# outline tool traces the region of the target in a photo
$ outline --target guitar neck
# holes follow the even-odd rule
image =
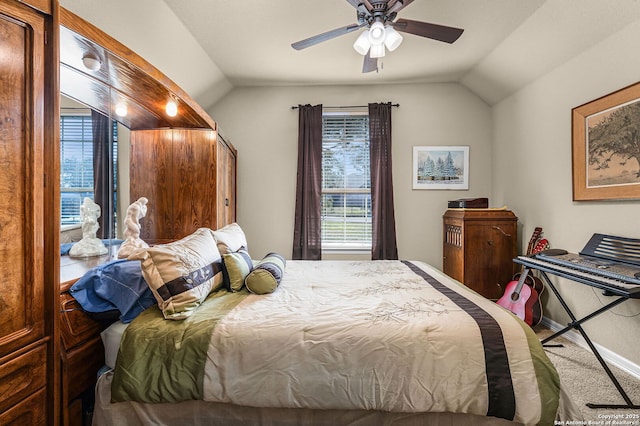
[[[514,291],[515,293],[520,294],[521,290],[525,283],[527,277],[529,273],[529,268],[525,267],[520,275],[519,279]]]
[[[533,232],[528,244],[526,252],[526,255],[530,255],[533,254],[534,248],[535,247],[537,242],[541,236],[542,234],[542,228],[540,227],[536,227]],[[521,273],[524,272],[525,268],[523,265],[522,268]]]
[[[530,240],[528,244],[526,255],[529,255],[533,254],[534,249],[536,245],[542,234],[542,228],[537,226],[534,230]]]

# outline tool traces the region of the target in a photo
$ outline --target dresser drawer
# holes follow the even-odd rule
[[[75,347],[81,343],[99,334],[104,327],[98,322],[89,317],[81,308],[77,301],[68,293],[62,293],[60,296],[61,319],[60,330],[65,351]]]
[[[92,339],[72,350],[67,352],[63,356],[62,371],[63,398],[69,402],[81,395],[85,390],[93,386],[97,378],[97,372],[104,364],[104,347],[99,336]]]
[[[5,412],[0,413],[0,425],[7,426],[22,426],[27,425],[31,426],[44,425],[46,424],[46,390],[44,388],[24,400],[15,406]]]
[[[38,390],[45,387],[46,383],[46,345],[42,345],[12,360],[0,365],[0,414]]]

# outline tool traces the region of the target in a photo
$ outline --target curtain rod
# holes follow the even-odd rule
[[[353,105],[349,106],[323,106],[323,108],[337,109],[356,108],[365,108],[369,106],[367,105]],[[300,108],[298,106],[291,106],[291,110]],[[401,105],[397,104],[391,104],[392,107],[398,107]]]

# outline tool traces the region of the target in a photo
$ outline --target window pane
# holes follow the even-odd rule
[[[341,243],[347,245],[350,243],[356,243],[359,245],[366,245],[371,243],[371,207],[370,194],[323,194],[322,201],[322,239],[323,243]]]
[[[85,196],[94,199],[93,137],[92,120],[91,115],[61,115],[60,120],[61,168],[60,182],[61,190],[61,224],[67,224],[80,223],[79,209]],[[117,124],[114,120],[112,133],[113,147],[113,170],[117,170]],[[114,199],[117,186],[116,176],[114,173]],[[114,200],[114,211],[116,205]]]
[[[92,190],[93,186],[93,146],[92,121],[90,116],[61,116],[61,185],[63,192],[65,188],[83,188]]]
[[[324,248],[356,248],[371,247],[371,206],[368,119],[368,115],[346,115],[324,115],[323,120],[323,148],[322,181],[323,190],[322,203],[322,242]]]
[[[61,192],[61,224],[64,225],[80,223],[81,222],[80,215],[80,207],[85,197],[94,198],[94,194],[92,190],[91,192]]]

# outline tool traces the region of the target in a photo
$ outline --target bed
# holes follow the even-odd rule
[[[116,322],[103,333],[108,371],[98,378],[93,425],[133,425],[332,424],[359,425],[382,424],[414,425],[553,424],[555,420],[579,419],[579,412],[564,392],[557,374],[533,331],[514,315],[421,261],[282,261],[280,273],[266,272],[276,285],[268,292],[253,291],[244,286],[219,288],[214,284],[187,316],[171,321],[177,307],[160,303],[144,310],[129,323]],[[245,248],[241,246],[220,256],[224,260]],[[150,253],[140,254],[143,272]],[[225,268],[224,281],[233,273]]]

